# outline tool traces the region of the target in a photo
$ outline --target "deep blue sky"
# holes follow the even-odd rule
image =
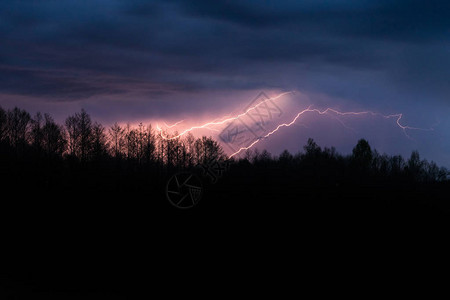
[[[435,129],[432,133],[413,136],[414,141],[398,138],[383,142],[384,131],[380,129],[378,135],[363,130],[343,136],[339,150],[349,151],[358,137],[374,136],[376,147],[391,154],[408,152],[416,148],[428,159],[450,166],[449,71],[450,65],[450,3],[442,0],[414,1],[375,1],[357,0],[335,1],[274,1],[174,1],[168,0],[146,1],[129,0],[49,1],[11,1],[0,1],[0,105],[7,108],[17,105],[32,112],[41,111],[52,113],[59,121],[83,107],[96,119],[105,123],[161,119],[174,120],[197,114],[217,116],[214,112],[232,110],[240,103],[244,105],[261,90],[273,95],[279,91],[298,90],[319,107],[330,106],[355,110],[372,110],[386,114],[402,112],[408,125]],[[288,149],[300,148],[307,135],[315,135],[324,144],[335,143],[311,130],[296,140],[285,141]],[[276,141],[275,153],[284,147],[282,135]],[[393,131],[395,126],[384,130]]]

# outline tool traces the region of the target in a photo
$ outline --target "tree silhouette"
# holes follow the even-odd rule
[[[185,154],[186,158],[185,158],[187,166],[190,167],[191,167],[194,165],[195,161],[195,137],[190,132],[186,135],[185,142],[185,148],[186,152]]]
[[[27,135],[28,129],[31,119],[30,114],[24,110],[20,109],[16,107],[14,109],[7,112],[7,129],[9,140],[12,146],[18,149],[23,147],[27,140]]]
[[[420,156],[418,151],[413,151],[410,157],[407,162],[407,172],[410,177],[415,180],[418,180],[423,179],[424,175],[424,166],[426,162],[420,160]]]
[[[143,145],[143,155],[146,163],[154,162],[156,158],[155,154],[156,148],[156,142],[155,135],[153,132],[151,125],[149,125],[146,129],[144,136]]]
[[[390,171],[394,176],[398,176],[404,172],[405,166],[405,162],[402,156],[400,155],[394,155],[396,156],[392,156],[389,161]]]
[[[101,160],[105,158],[107,156],[109,147],[109,141],[108,141],[106,133],[105,134],[105,129],[101,124],[96,122],[93,126],[92,129],[92,151],[93,159],[96,160]]]
[[[63,127],[55,123],[53,119],[50,115],[46,114],[44,116],[44,125],[42,129],[42,135],[43,140],[42,145],[45,152],[48,156],[61,156],[66,150],[67,141],[65,132]]]
[[[370,168],[372,163],[373,155],[371,148],[368,142],[364,139],[360,139],[355,147],[353,148],[352,153],[352,162],[354,166],[358,169],[362,171],[368,171]]]
[[[7,121],[7,114],[5,110],[0,106],[0,142],[4,141],[6,138],[7,130],[8,126]]]
[[[287,165],[292,164],[293,160],[293,156],[292,155],[288,150],[284,150],[280,155],[279,157],[279,161],[282,165],[286,166]]]
[[[114,125],[110,127],[108,131],[112,154],[115,158],[121,158],[123,154],[125,147],[125,129],[118,125],[118,123],[114,123]]]
[[[31,130],[30,134],[31,144],[38,152],[41,152],[43,147],[43,126],[44,120],[42,115],[39,111],[31,121]]]
[[[304,147],[305,155],[304,153],[305,158],[312,159],[319,157],[322,151],[321,149],[312,138],[309,138],[306,145]]]
[[[67,118],[65,123],[68,134],[69,154],[76,157],[82,161],[87,161],[92,153],[93,145],[93,127],[92,122],[90,117],[84,109],[82,109],[81,112]]]

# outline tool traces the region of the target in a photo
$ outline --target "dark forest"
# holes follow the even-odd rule
[[[14,261],[14,271],[9,275],[11,289],[27,292],[38,290],[85,291],[91,288],[120,292],[138,284],[142,278],[135,264],[148,265],[155,250],[161,245],[153,242],[158,235],[166,239],[192,239],[192,232],[201,233],[213,240],[219,236],[239,241],[261,237],[283,237],[293,234],[313,244],[325,239],[329,241],[355,243],[373,234],[394,240],[408,232],[427,234],[446,227],[450,207],[447,193],[449,189],[448,170],[424,159],[415,151],[407,158],[378,153],[365,139],[359,140],[350,155],[342,155],[333,148],[321,148],[312,138],[294,154],[285,151],[276,157],[265,151],[247,150],[241,158],[228,159],[218,142],[209,137],[195,138],[192,134],[171,140],[162,139],[150,125],[126,126],[115,124],[108,128],[94,121],[85,110],[67,117],[64,124],[57,124],[50,115],[38,113],[34,116],[18,108],[9,110],[0,109],[0,160],[3,191],[1,205],[4,241],[20,262]],[[201,200],[191,209],[180,209],[170,204],[166,192],[168,180],[179,172],[194,173],[200,180],[203,188]],[[14,286],[27,281],[31,287]]]

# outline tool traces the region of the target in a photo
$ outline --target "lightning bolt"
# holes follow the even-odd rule
[[[368,111],[364,111],[356,112],[352,111],[348,112],[342,112],[332,108],[328,108],[321,110],[314,108],[309,107],[301,111],[288,123],[279,124],[276,128],[265,135],[258,138],[249,145],[241,148],[228,157],[231,158],[244,150],[248,150],[262,140],[267,138],[284,127],[289,127],[294,124],[300,117],[306,113],[316,113],[320,115],[330,114],[333,113],[333,118],[337,120],[340,124],[346,128],[354,131],[354,129],[346,125],[343,121],[338,118],[338,116],[348,116],[369,115],[382,117],[386,119],[390,119],[394,118],[397,125],[409,139],[413,139],[408,135],[407,130],[420,130],[429,131],[434,129],[426,129],[404,125],[400,122],[403,117],[403,113],[388,115],[384,115],[376,112]],[[180,133],[170,137],[163,134],[163,129],[157,124],[156,128],[159,132],[160,136],[165,140],[170,140],[177,139],[194,130],[201,129],[208,129],[214,131],[219,131],[213,127],[218,125],[222,125],[231,121],[236,120],[246,115],[253,110],[254,110],[268,101],[276,100],[288,94],[294,93],[290,91],[279,94],[274,97],[266,99],[255,105],[249,108],[244,112],[233,117],[229,115],[213,120],[202,125],[194,126],[184,130]],[[172,128],[182,122],[184,121],[182,120],[170,126],[165,123],[164,124],[167,129]],[[306,127],[306,125],[300,124]]]
[[[167,123],[163,122],[164,126],[169,129],[174,127],[183,122],[185,120],[181,120],[177,122],[172,125],[168,125]]]
[[[226,117],[221,118],[217,119],[221,121],[212,121],[198,126],[194,126],[190,128],[185,130],[178,134],[171,137],[165,136],[163,135],[163,131],[159,126],[157,123],[156,129],[160,132],[160,136],[164,139],[167,140],[171,140],[179,138],[191,131],[198,129],[211,129],[210,127],[212,126],[225,124],[226,123],[240,118],[246,115],[251,111],[254,110],[261,105],[268,101],[278,99],[288,94],[294,93],[291,91],[288,92],[285,92],[278,95],[272,98],[269,98],[262,101],[256,105],[253,106],[247,109],[245,112],[233,117],[226,118]]]
[[[400,122],[404,114],[382,115],[382,114],[370,111],[354,112],[341,112],[331,108],[328,108],[322,111],[318,109],[312,109],[310,105],[309,107],[304,110],[300,112],[295,116],[291,122],[287,123],[279,124],[276,128],[265,135],[257,139],[248,146],[242,147],[238,150],[230,155],[229,158],[231,158],[239,153],[244,150],[247,150],[251,148],[260,141],[267,138],[276,132],[283,127],[288,127],[292,125],[304,114],[308,112],[315,112],[322,115],[332,112],[338,115],[344,116],[349,115],[365,115],[369,114],[375,116],[380,116],[386,119],[392,118],[396,118],[396,123],[398,127],[402,129],[405,135],[410,138],[406,131],[407,129],[414,130],[420,130],[429,131],[434,129],[427,129],[414,127],[403,125]],[[349,128],[341,122],[340,122],[343,126]]]

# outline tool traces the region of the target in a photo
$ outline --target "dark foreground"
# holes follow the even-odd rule
[[[169,297],[172,292],[193,291],[195,296],[210,289],[219,296],[237,286],[252,290],[251,295],[274,287],[278,279],[286,286],[276,291],[277,300],[282,292],[292,286],[298,292],[311,281],[320,284],[316,291],[333,290],[322,278],[327,275],[336,282],[346,273],[353,273],[355,278],[369,281],[365,274],[383,273],[377,278],[386,281],[390,275],[402,278],[394,269],[417,272],[421,260],[426,260],[426,265],[441,267],[441,273],[447,272],[443,266],[444,259],[437,255],[447,241],[450,208],[448,170],[420,158],[418,151],[413,151],[408,159],[378,153],[362,138],[348,155],[341,155],[333,148],[321,148],[311,138],[299,153],[293,154],[285,151],[275,158],[266,151],[246,151],[239,160],[229,161],[217,140],[189,135],[174,139],[164,138],[150,126],[122,127],[116,124],[108,129],[92,121],[84,110],[67,118],[63,126],[58,124],[48,115],[37,114],[33,117],[19,108],[4,110],[0,108],[0,208],[1,232],[0,299],[85,299],[142,298],[142,292],[151,297],[158,291]],[[180,210],[169,203],[165,190],[171,177],[180,171],[197,173],[202,189],[183,186],[178,193],[203,194],[197,205],[189,210]],[[353,288],[360,285],[353,280],[346,279]],[[217,176],[215,184],[210,179],[211,172]],[[427,276],[436,272],[420,272]]]
[[[131,294],[144,292],[151,294],[155,286],[169,294],[191,284],[205,284],[201,278],[207,277],[214,282],[215,274],[234,272],[233,278],[245,277],[240,271],[260,273],[267,269],[287,266],[313,272],[357,262],[374,265],[394,258],[398,262],[409,257],[410,251],[426,245],[432,248],[447,237],[449,206],[448,202],[449,182],[421,183],[383,183],[366,180],[333,183],[273,171],[265,172],[256,170],[246,173],[231,166],[229,171],[214,184],[198,169],[194,170],[203,183],[203,195],[198,205],[188,210],[177,209],[166,200],[165,189],[167,181],[176,171],[168,171],[157,178],[147,181],[144,176],[123,185],[106,184],[107,180],[92,181],[90,176],[72,175],[79,179],[68,185],[34,185],[27,179],[28,184],[23,186],[16,180],[5,178],[1,206],[2,230],[2,267],[0,295],[19,298],[74,299],[101,299],[128,298]]]

